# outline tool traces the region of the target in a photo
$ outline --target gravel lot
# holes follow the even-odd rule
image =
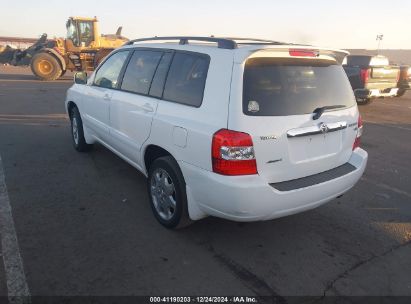
[[[242,224],[214,218],[204,219],[181,231],[169,231],[159,225],[153,217],[146,194],[145,177],[99,144],[90,154],[78,154],[73,150],[63,103],[66,89],[73,83],[69,76],[54,82],[37,82],[28,69],[12,67],[0,67],[0,154],[27,284],[32,296],[117,295],[275,295],[284,302],[297,302],[303,299],[286,297],[294,295],[314,296],[320,301],[324,295],[411,295],[411,92],[401,98],[377,100],[360,108],[365,124],[362,146],[369,152],[369,162],[365,175],[356,187],[341,198],[312,211],[271,221]],[[5,263],[0,262],[0,295],[7,295]],[[0,247],[3,254],[8,249]]]

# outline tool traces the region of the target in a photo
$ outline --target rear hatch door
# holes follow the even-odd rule
[[[237,72],[243,71],[242,88],[233,92],[233,99],[230,103],[229,129],[237,130],[248,133],[252,136],[259,175],[265,178],[268,183],[272,183],[295,179],[326,171],[344,164],[348,161],[352,153],[352,147],[356,134],[358,111],[350,84],[342,67],[335,61],[328,57],[312,58],[274,57],[262,57],[250,58],[242,65],[236,66]],[[318,119],[313,119],[313,111],[322,107],[326,107],[323,113]],[[241,112],[231,103],[240,99],[241,106]]]

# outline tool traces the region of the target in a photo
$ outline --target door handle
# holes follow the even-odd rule
[[[150,105],[152,104],[147,103],[143,105],[142,108],[145,112],[154,112],[154,108]]]
[[[105,95],[104,93],[103,99],[106,100],[110,100],[111,98],[110,94],[106,93]]]

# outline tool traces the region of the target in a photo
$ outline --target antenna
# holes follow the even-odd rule
[[[381,54],[380,53],[380,49],[384,35],[382,34],[378,34],[376,37],[377,42],[378,40],[377,55]]]

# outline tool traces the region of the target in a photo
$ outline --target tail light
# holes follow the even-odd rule
[[[370,76],[370,69],[361,69],[360,72],[360,76],[362,81],[364,85],[367,84]]]
[[[248,175],[257,174],[257,169],[253,145],[252,139],[249,134],[225,129],[221,129],[214,134],[212,142],[212,162],[213,172],[224,175]]]
[[[363,131],[363,124],[362,120],[361,115],[359,115],[357,127],[357,132],[355,140],[353,146],[353,150],[354,150],[359,147],[360,147],[360,139],[362,135]]]
[[[305,49],[289,49],[289,55],[291,56],[308,57],[318,57],[319,55],[319,51],[315,50]]]

